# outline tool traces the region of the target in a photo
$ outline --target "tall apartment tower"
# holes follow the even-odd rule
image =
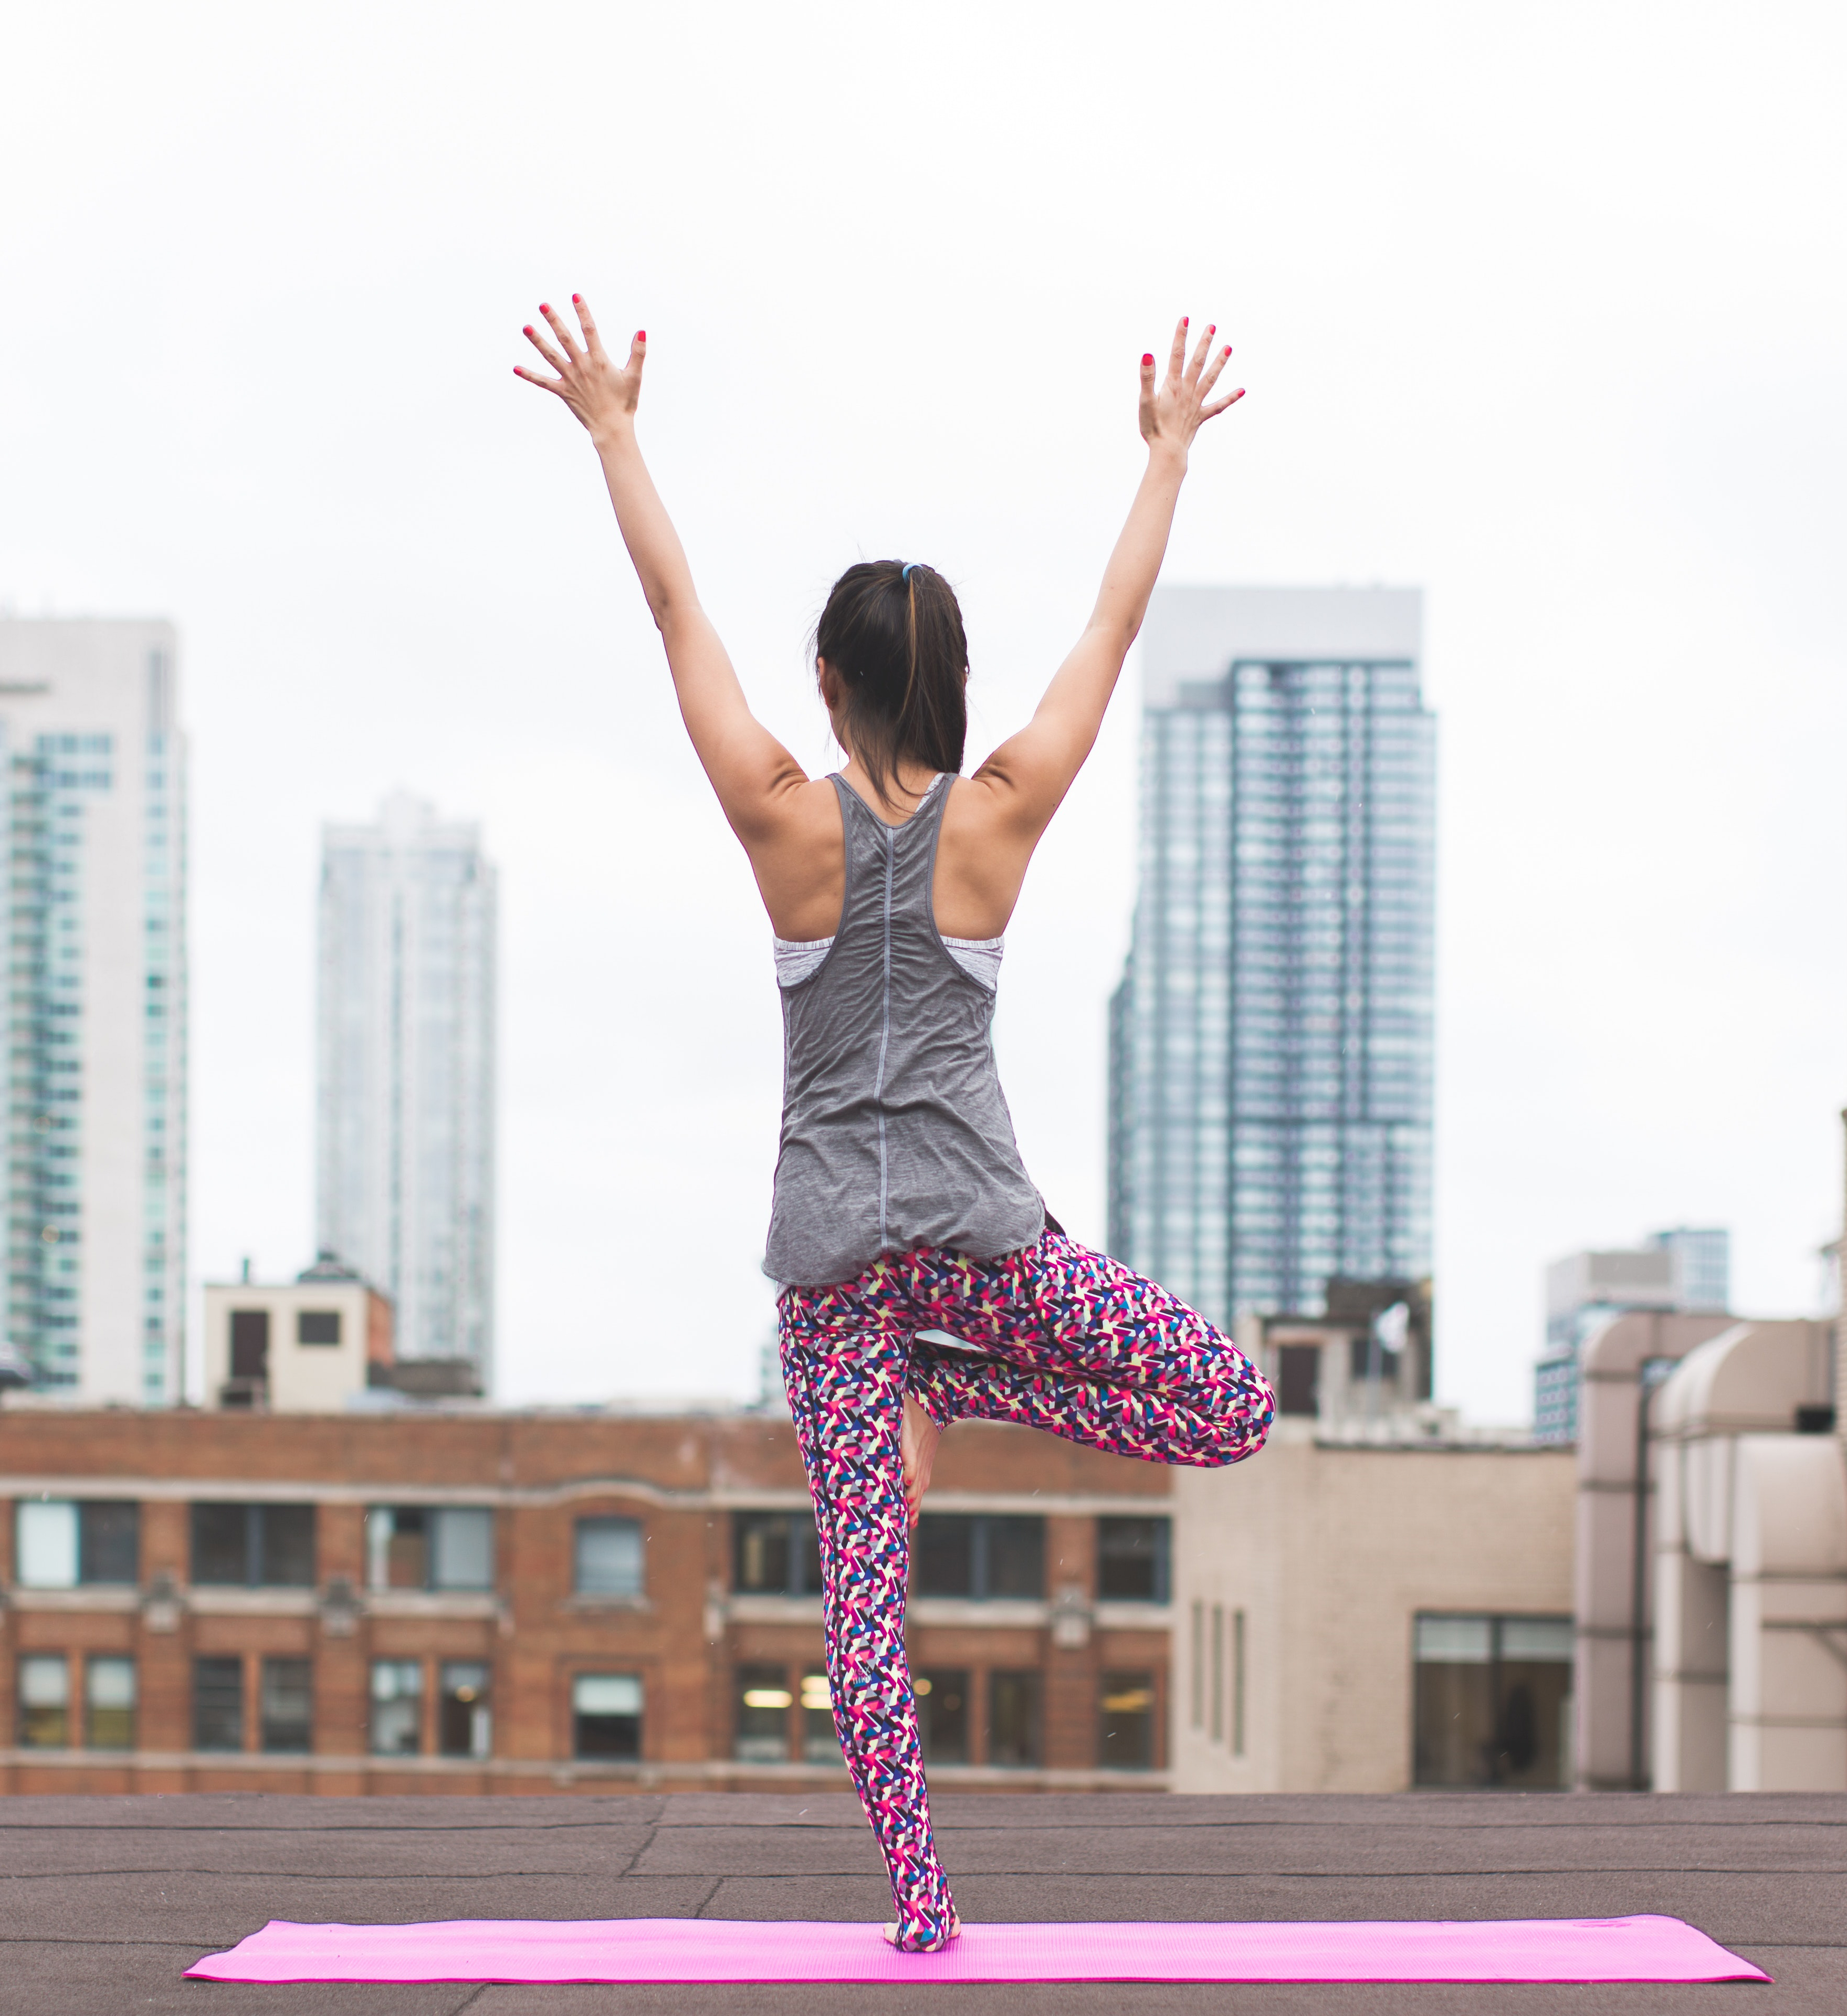
[[[496,877],[473,824],[440,822],[431,806],[401,794],[384,802],[376,825],[325,828],[319,905],[317,1243],[393,1298],[398,1358],[465,1360],[485,1391],[491,1383],[494,1316]]]
[[[1329,1279],[1420,1280],[1430,1270],[1435,896],[1435,722],[1420,697],[1421,595],[1416,590],[1176,588],[1157,592],[1143,631],[1144,702],[1139,886],[1131,952],[1111,1010],[1111,1250],[1224,1324],[1244,1312],[1321,1314]]]
[[[84,1402],[161,1406],[182,1398],[186,1226],[185,749],[176,723],[176,634],[162,621],[0,620],[0,921],[11,977],[0,1002],[5,1128],[6,1342],[41,1389]]]

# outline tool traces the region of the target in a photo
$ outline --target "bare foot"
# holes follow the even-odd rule
[[[885,1923],[882,1928],[884,1935],[887,1943],[897,1946],[898,1928],[895,1921]],[[959,1917],[952,1916],[949,1936],[952,1940],[957,1937],[961,1928]]]
[[[920,1402],[908,1393],[904,1396],[901,1443],[908,1524],[913,1532],[918,1525],[923,1498],[930,1485],[934,1457],[943,1433]]]

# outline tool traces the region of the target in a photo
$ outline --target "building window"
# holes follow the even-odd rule
[[[635,1759],[640,1756],[643,1687],[639,1676],[624,1674],[579,1674],[572,1682],[574,1755],[580,1759]]]
[[[192,1508],[192,1581],[197,1586],[312,1586],[315,1578],[315,1507],[310,1504],[195,1503]]]
[[[913,1683],[923,1755],[927,1762],[958,1765],[967,1762],[969,1679],[967,1671],[937,1669],[916,1673]]]
[[[1232,1755],[1242,1756],[1245,1752],[1246,1687],[1246,1613],[1241,1608],[1233,1611],[1231,1616],[1231,1694],[1230,1746]]]
[[[822,1589],[818,1536],[811,1511],[793,1513],[740,1513],[733,1515],[733,1587],[737,1593],[795,1597],[819,1595]]]
[[[21,1747],[31,1748],[66,1748],[70,1744],[69,1662],[63,1654],[35,1654],[21,1658],[18,1663],[19,1738]]]
[[[492,1510],[481,1507],[374,1507],[367,1510],[366,1528],[368,1586],[373,1589],[485,1590],[494,1586],[494,1532]]]
[[[1321,1352],[1320,1345],[1310,1344],[1284,1344],[1277,1348],[1278,1377],[1276,1384],[1277,1411],[1280,1415],[1315,1417],[1319,1413],[1319,1384]]]
[[[1165,1517],[1103,1517],[1097,1521],[1097,1593],[1100,1600],[1132,1601],[1165,1604],[1169,1598],[1169,1521]]]
[[[1041,1762],[1041,1674],[1035,1669],[991,1671],[988,1681],[988,1763],[992,1766],[1010,1768],[1036,1768]]]
[[[340,1310],[300,1310],[297,1312],[297,1345],[306,1347],[337,1347],[341,1341],[341,1315]]]
[[[243,1661],[239,1656],[197,1658],[193,1663],[193,1748],[199,1751],[237,1751],[243,1749]]]
[[[57,1589],[94,1584],[132,1585],[139,1582],[139,1504],[130,1500],[64,1501],[41,1499],[20,1501],[16,1508],[16,1571],[18,1586],[29,1589]]]
[[[800,1685],[799,1702],[801,1712],[801,1755],[805,1762],[823,1764],[837,1763],[841,1759],[841,1745],[832,1712],[830,1685],[824,1669],[812,1667],[803,1672]]]
[[[1573,1627],[1571,1618],[1423,1614],[1414,1622],[1414,1783],[1420,1787],[1503,1787],[1514,1789],[1557,1789],[1565,1784],[1572,1685]]]
[[[913,1591],[916,1596],[974,1600],[1042,1599],[1045,1592],[1044,1521],[1036,1517],[925,1514],[920,1521],[912,1549]]]
[[[421,1748],[423,1675],[420,1660],[376,1660],[372,1664],[369,1747],[374,1755],[416,1755]]]
[[[110,1655],[92,1655],[85,1662],[85,1748],[99,1750],[131,1751],[135,1747],[136,1667],[132,1658]]]
[[[491,1672],[489,1665],[482,1662],[448,1661],[441,1667],[438,1709],[438,1748],[442,1755],[486,1759],[491,1755]]]
[[[1147,1672],[1105,1672],[1101,1679],[1100,1763],[1105,1769],[1147,1769],[1153,1767],[1155,1693],[1153,1676]]]
[[[1204,1604],[1196,1600],[1190,1608],[1190,1722],[1195,1730],[1204,1728],[1205,1683],[1205,1652]]]
[[[646,1585],[644,1533],[641,1521],[628,1517],[599,1517],[581,1518],[575,1522],[574,1549],[574,1586],[578,1594],[618,1599],[639,1599]]]
[[[740,1665],[735,1671],[736,1713],[733,1755],[740,1762],[781,1763],[789,1757],[788,1712],[795,1698],[789,1686],[787,1670],[780,1665],[755,1662]]]
[[[232,1381],[254,1383],[268,1381],[271,1316],[267,1309],[232,1310],[229,1322],[229,1375]]]
[[[311,1660],[293,1657],[266,1657],[262,1660],[259,1700],[260,1748],[266,1752],[304,1753],[311,1750]]]

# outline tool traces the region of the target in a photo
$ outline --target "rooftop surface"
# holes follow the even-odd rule
[[[946,1795],[934,1802],[938,1839],[965,1921],[1467,1919],[1667,1913],[1683,1917],[1775,1976],[1777,1985],[1539,1986],[1117,1984],[895,1988],[798,1984],[749,1987],[234,1985],[184,1982],[184,1968],[275,1918],[342,1921],[646,1917],[879,1921],[889,1902],[874,1844],[850,1796],[758,1795],[392,1799],[230,1795],[0,1799],[0,2011],[49,2016],[118,2016],[127,2011],[395,2016],[588,2016],[592,2012],[828,2016],[931,2010],[941,2016],[1102,2016],[1106,2012],[1315,2012],[1315,2016],[1502,2012],[1840,2011],[1847,1997],[1847,1795],[1694,1796],[1441,1795],[1206,1797]]]

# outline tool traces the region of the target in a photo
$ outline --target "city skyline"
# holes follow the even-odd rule
[[[1421,596],[1416,589],[1158,589],[1145,625],[1140,878],[1131,950],[1111,1011],[1110,1249],[1225,1323],[1245,1311],[1320,1314],[1328,1278],[1423,1280],[1430,1273],[1435,957],[1435,722],[1420,701]]]
[[[166,621],[0,619],[0,823],[7,870],[0,879],[0,930],[11,977],[5,1006],[6,1341],[30,1363],[41,1388],[88,1402],[167,1403],[182,1397],[186,1305],[188,1141],[185,740],[178,725],[177,635]]]
[[[440,819],[431,805],[400,791],[386,798],[374,823],[324,827],[319,920],[316,1238],[319,1250],[351,1266],[392,1300],[399,1357],[466,1359],[486,1387],[492,1378],[495,1326],[496,878],[474,823]]]

